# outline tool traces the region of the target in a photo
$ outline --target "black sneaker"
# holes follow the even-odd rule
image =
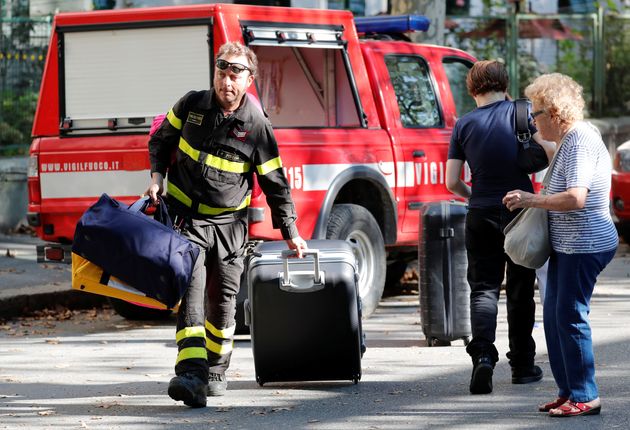
[[[182,401],[188,406],[194,408],[198,408],[205,407],[207,402],[206,391],[206,384],[202,379],[192,374],[183,374],[174,377],[169,381],[168,394],[173,400]]]
[[[527,366],[512,367],[512,384],[524,384],[538,381],[542,379],[543,375],[543,371],[539,366],[535,365]]]
[[[494,364],[491,358],[487,355],[482,355],[474,360],[474,365],[471,378],[470,389],[471,394],[487,394],[492,392],[492,380]]]
[[[207,395],[212,396],[221,396],[225,395],[227,388],[227,381],[225,375],[223,374],[210,373],[209,375],[207,389]]]

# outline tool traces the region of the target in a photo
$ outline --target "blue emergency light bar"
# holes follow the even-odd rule
[[[430,21],[426,16],[420,15],[407,15],[391,16],[381,15],[383,16],[359,17],[355,17],[355,24],[358,33],[382,33],[386,34],[397,33],[403,33],[417,31],[427,31],[430,25]]]

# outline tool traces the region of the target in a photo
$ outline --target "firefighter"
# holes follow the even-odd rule
[[[227,388],[225,374],[232,353],[235,324],[236,296],[240,287],[244,251],[247,238],[247,208],[250,202],[254,171],[271,209],[273,227],[279,229],[289,248],[295,250],[299,258],[307,247],[294,224],[297,217],[271,125],[263,113],[246,95],[246,90],[254,82],[258,59],[250,49],[237,42],[227,42],[219,50],[215,64],[213,88],[206,91],[191,91],[181,98],[168,113],[165,120],[149,141],[151,183],[146,192],[154,203],[163,191],[163,181],[168,170],[167,202],[175,224],[188,239],[202,249],[194,267],[192,279],[179,307],[176,337],[178,352],[175,368],[176,376],[169,382],[168,393],[170,397],[191,407],[206,407],[206,395],[217,396],[224,395]]]

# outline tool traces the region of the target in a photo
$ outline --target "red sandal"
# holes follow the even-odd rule
[[[568,398],[560,397],[558,397],[553,401],[543,404],[539,405],[538,410],[541,412],[549,412],[549,410],[557,408],[567,402]]]
[[[569,400],[562,405],[556,408],[548,410],[551,417],[567,417],[587,415],[596,415],[600,413],[601,409],[601,405],[595,406],[591,406],[585,403],[575,402]]]

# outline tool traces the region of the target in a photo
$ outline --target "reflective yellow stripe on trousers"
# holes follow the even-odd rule
[[[205,321],[205,328],[214,336],[219,339],[229,341],[229,343],[220,343],[215,341],[208,337],[206,339],[206,348],[210,351],[216,354],[220,355],[224,355],[232,352],[233,348],[233,336],[235,331],[236,325],[231,326],[224,329],[218,329],[212,325],[209,321]]]
[[[198,206],[197,212],[206,215],[218,215],[227,212],[231,212],[240,210],[249,206],[251,201],[251,195],[247,195],[241,204],[237,207],[221,208],[212,207],[201,203]],[[167,189],[168,194],[176,199],[186,206],[188,207],[192,207],[192,200],[180,189],[171,182],[168,182]]]
[[[196,358],[207,359],[207,352],[206,348],[200,347],[188,347],[180,350],[176,359],[176,363],[186,359]],[[194,327],[187,327],[177,332],[176,337],[176,342],[178,343],[184,339],[189,338],[205,338],[206,336],[205,328],[201,326]]]

